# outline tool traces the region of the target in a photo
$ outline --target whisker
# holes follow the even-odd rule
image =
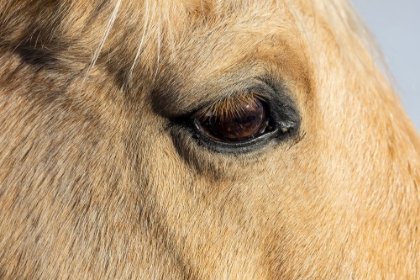
[[[105,31],[103,36],[94,54],[91,62],[87,70],[84,78],[82,84],[84,84],[90,72],[96,63],[108,37],[117,17],[118,12],[120,8],[122,0],[116,0],[116,3],[112,13],[108,22],[105,28]]]

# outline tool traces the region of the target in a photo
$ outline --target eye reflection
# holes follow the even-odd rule
[[[273,129],[269,126],[269,116],[267,106],[264,101],[253,94],[249,94],[223,100],[208,108],[199,113],[194,120],[196,126],[200,132],[206,136],[215,140],[227,142],[239,142],[249,140],[257,137]]]

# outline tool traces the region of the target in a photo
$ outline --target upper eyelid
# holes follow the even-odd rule
[[[184,112],[177,117],[182,118],[188,116],[193,116],[199,114],[199,112],[205,110],[222,102],[225,100],[229,99],[241,94],[257,94],[260,99],[267,103],[270,103],[277,91],[263,79],[258,78],[254,78],[249,80],[246,82],[240,82],[236,84],[241,84],[241,86],[231,88],[227,88],[222,91],[226,93],[222,96],[218,96],[212,99],[208,98],[202,102],[198,105],[192,106]]]
[[[208,104],[205,106],[200,107],[200,109],[194,111],[194,112],[191,117],[200,117],[210,110],[215,109],[218,105],[231,99],[231,100],[238,99],[238,103],[240,100],[242,98],[237,95],[251,95],[255,98],[267,103],[270,101],[270,96],[267,94],[262,90],[257,90],[254,88],[252,88],[248,90],[243,92],[239,92],[228,97],[221,99],[218,100]]]
[[[271,69],[265,65],[260,64],[258,65],[244,66],[238,69],[239,66],[232,70],[216,76],[210,75],[203,79],[198,80],[192,79],[187,82],[178,83],[172,80],[168,85],[165,81],[157,88],[153,91],[153,106],[156,113],[168,118],[177,117],[196,111],[201,108],[205,107],[224,99],[237,93],[248,91],[253,88],[267,89],[271,90],[271,87],[267,80],[275,80],[273,81],[279,80],[278,73]]]

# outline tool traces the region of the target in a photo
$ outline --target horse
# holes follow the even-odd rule
[[[394,279],[420,279],[420,138],[403,109],[372,37],[350,4],[344,0],[241,0],[103,0],[87,1],[65,0],[2,0],[0,7],[0,279]]]

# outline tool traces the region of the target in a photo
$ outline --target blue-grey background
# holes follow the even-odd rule
[[[382,49],[389,67],[396,81],[396,88],[409,115],[415,124],[418,131],[420,132],[420,0],[351,0],[361,16],[370,28]]]

